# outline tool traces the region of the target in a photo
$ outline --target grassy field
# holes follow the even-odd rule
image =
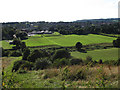
[[[4,41],[0,41],[1,44],[2,42],[2,47],[5,49],[11,49],[12,47],[7,41],[3,40]]]
[[[52,45],[67,46],[73,46],[77,43],[75,42],[80,42],[84,45],[90,44],[101,43],[113,43],[111,42],[117,38],[110,37],[99,35],[90,34],[88,35],[60,35],[48,36],[44,36],[42,37],[41,35],[37,35],[30,37],[28,38],[30,39],[24,40],[22,41],[26,42],[27,46],[35,46],[48,45]]]
[[[75,51],[76,52],[71,52],[71,54],[73,57],[85,59],[87,56],[91,56],[93,60],[97,60],[102,59],[103,61],[108,60],[118,60],[118,48],[111,48],[109,49],[103,49],[97,50],[89,51],[86,53],[82,53]]]
[[[51,34],[47,35],[49,34],[43,35],[37,35],[30,37],[26,40],[22,40],[27,43],[25,44],[28,46],[37,46],[52,45],[67,46],[73,46],[77,43],[75,42],[80,42],[84,45],[92,44],[101,43],[113,43],[111,42],[117,38],[111,37],[100,35],[91,34],[87,35],[61,35],[57,33],[56,35],[56,33],[52,35]],[[4,40],[3,42],[2,40],[2,47],[5,49],[11,49],[12,47],[12,45],[8,45],[10,44],[8,42]]]

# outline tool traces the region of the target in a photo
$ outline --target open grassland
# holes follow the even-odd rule
[[[111,42],[117,38],[115,38],[106,36],[98,35],[91,34],[87,35],[55,35],[51,36],[50,34],[50,36],[46,35],[48,36],[41,35],[37,35],[30,37],[26,40],[22,40],[25,42],[26,42],[27,46],[37,46],[48,45],[52,45],[67,46],[75,46],[76,42],[80,42],[84,45],[99,43],[113,43]]]
[[[73,52],[71,52],[71,55],[76,58],[79,58],[86,59],[87,56],[91,56],[93,60],[97,60],[95,61],[102,59],[103,61],[108,60],[118,60],[118,48],[111,48],[109,49],[102,49],[90,51],[87,51],[87,53],[82,53],[77,51]]]
[[[32,36],[25,40],[22,41],[26,42],[26,45],[29,46],[38,46],[51,45],[66,46],[75,46],[76,42],[80,42],[84,45],[92,44],[101,43],[113,43],[111,42],[117,38],[111,37],[100,35],[91,34],[87,35],[68,35],[52,34],[47,34],[45,35],[38,35]],[[1,41],[0,43],[2,43],[2,47],[5,49],[11,49],[12,47],[12,45],[8,45],[10,44],[8,42],[4,40],[5,41]]]
[[[11,49],[12,47],[12,45],[8,44],[10,43],[5,40],[2,41],[0,41],[0,44],[2,44],[2,47],[5,49]]]

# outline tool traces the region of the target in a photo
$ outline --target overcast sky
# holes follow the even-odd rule
[[[51,22],[60,21],[72,21],[84,19],[91,19],[108,18],[117,18],[118,16],[118,3],[120,0],[0,0],[0,22],[4,22],[27,21],[47,21]]]

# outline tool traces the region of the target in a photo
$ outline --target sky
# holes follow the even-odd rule
[[[73,21],[87,19],[92,19],[109,18],[118,18],[118,3],[120,0],[0,0],[0,22],[14,22],[31,21],[46,21],[50,22],[67,21]]]

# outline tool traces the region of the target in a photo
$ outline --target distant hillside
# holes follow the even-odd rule
[[[118,22],[116,21],[120,20],[120,18],[110,18],[106,19],[88,19],[73,21],[76,22]]]

